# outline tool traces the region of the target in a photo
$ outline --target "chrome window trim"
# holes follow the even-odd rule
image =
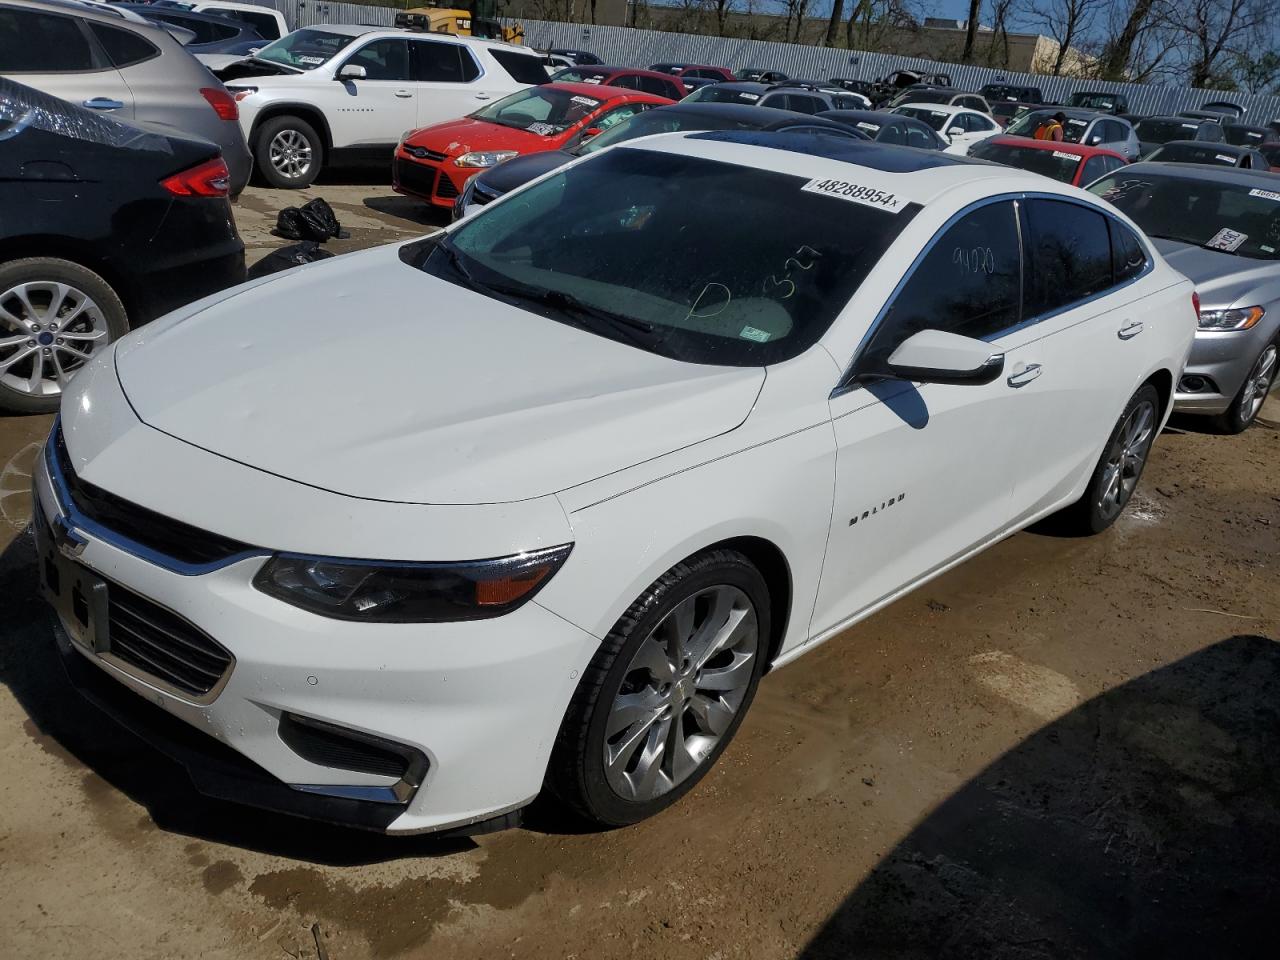
[[[1141,231],[1135,230],[1110,211],[1098,205],[1082,202],[1072,197],[1037,191],[1022,191],[1017,193],[983,198],[957,211],[942,224],[917,255],[889,295],[855,348],[850,360],[829,397],[834,399],[861,387],[850,380],[866,348],[884,321],[886,315],[908,281],[913,278],[923,261],[944,234],[959,220],[978,209],[1000,202],[1012,202],[1015,209],[1020,258],[1020,299],[1025,302],[1026,256],[1022,202],[1034,199],[1053,200],[1072,204],[1098,213],[1110,222],[1114,222],[1134,235],[1146,255],[1144,267],[1138,274],[1095,294],[1071,302],[1046,313],[1022,319],[1016,324],[983,338],[984,342],[991,342],[1051,319],[1130,286],[1149,275],[1155,269],[1152,251]]]

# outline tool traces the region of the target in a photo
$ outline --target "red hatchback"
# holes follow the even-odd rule
[[[548,83],[516,92],[468,116],[412,131],[399,145],[394,155],[392,185],[397,192],[426,200],[437,206],[450,208],[472,174],[518,155],[568,148],[642,111],[673,102],[669,99],[624,88],[571,83]]]
[[[1016,136],[998,135],[974,144],[969,150],[968,156],[1032,171],[1075,186],[1083,186],[1129,163],[1124,156],[1111,150],[1064,142],[1042,141]]]
[[[683,99],[690,91],[678,77],[656,71],[612,66],[580,66],[563,69],[551,77],[552,82],[584,83],[595,85],[624,87],[675,100]]]

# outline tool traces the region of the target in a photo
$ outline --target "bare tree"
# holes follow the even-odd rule
[[[1042,27],[1059,45],[1052,70],[1053,75],[1061,75],[1069,50],[1082,38],[1086,37],[1092,29],[1098,13],[1108,0],[1038,0],[1032,5],[1031,14],[1033,21]]]
[[[1241,84],[1248,92],[1259,94],[1274,91],[1280,79],[1280,52],[1268,51],[1260,55],[1242,54],[1236,55],[1233,72]]]
[[[824,45],[830,47],[835,46],[836,37],[839,25],[842,21],[844,6],[844,0],[833,0],[833,4],[824,41]]]
[[[1226,69],[1233,54],[1244,53],[1243,47],[1257,35],[1261,35],[1277,12],[1276,0],[1178,0],[1169,3],[1165,15],[1177,45],[1185,51],[1187,80],[1192,87],[1208,86]]]
[[[968,20],[966,26],[966,35],[963,49],[960,60],[964,63],[969,63],[972,59],[976,34],[979,24],[981,0],[970,0]]]
[[[993,32],[986,59],[988,66],[1007,69],[1010,61],[1010,47],[1008,29],[1009,24],[1016,16],[1020,0],[988,0]]]
[[[1119,29],[1110,31],[1111,38],[1103,48],[1098,70],[1100,78],[1116,80],[1133,79],[1130,75],[1131,60],[1142,36],[1154,26],[1157,12],[1156,0],[1127,0],[1127,4],[1113,9],[1123,19]]]
[[[717,35],[726,36],[726,26],[729,15],[735,11],[736,0],[706,0],[715,19]]]

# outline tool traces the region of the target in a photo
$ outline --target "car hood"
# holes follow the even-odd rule
[[[337,493],[374,500],[431,504],[512,502],[549,494],[732,430],[744,422],[764,382],[764,369],[697,365],[664,358],[491,299],[415,269],[391,246],[289,271],[142,328],[120,342],[116,357],[121,385],[141,421],[203,449],[265,471]]]
[[[421,147],[450,156],[459,156],[468,152],[486,150],[515,150],[524,153],[554,149],[564,138],[564,134],[545,136],[529,131],[465,117],[419,129],[406,140],[406,147]]]
[[[482,173],[477,182],[499,195],[512,191],[538,177],[573,161],[576,157],[567,151],[551,150],[513,158]]]
[[[1194,282],[1204,308],[1264,305],[1280,298],[1280,262],[1246,258],[1172,240],[1158,239],[1153,242],[1168,264]]]

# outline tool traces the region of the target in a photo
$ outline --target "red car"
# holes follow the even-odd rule
[[[649,70],[664,74],[668,74],[681,78],[705,79],[715,82],[731,82],[738,79],[728,68],[699,64],[669,63],[650,64]]]
[[[648,70],[609,66],[589,66],[579,65],[558,72],[549,79],[553,82],[585,83],[594,85],[617,86],[633,89],[674,100],[681,100],[690,92],[680,79],[669,74]]]
[[[515,156],[571,147],[637,113],[673,102],[669,99],[625,88],[554,82],[527,88],[484,107],[472,115],[412,131],[397,147],[393,162],[392,187],[399,193],[424,199],[435,205],[450,209],[471,175]]]
[[[1083,186],[1129,163],[1124,156],[1111,150],[1063,142],[1037,140],[1016,136],[998,135],[974,144],[969,150],[968,156],[1032,171],[1075,186]]]

